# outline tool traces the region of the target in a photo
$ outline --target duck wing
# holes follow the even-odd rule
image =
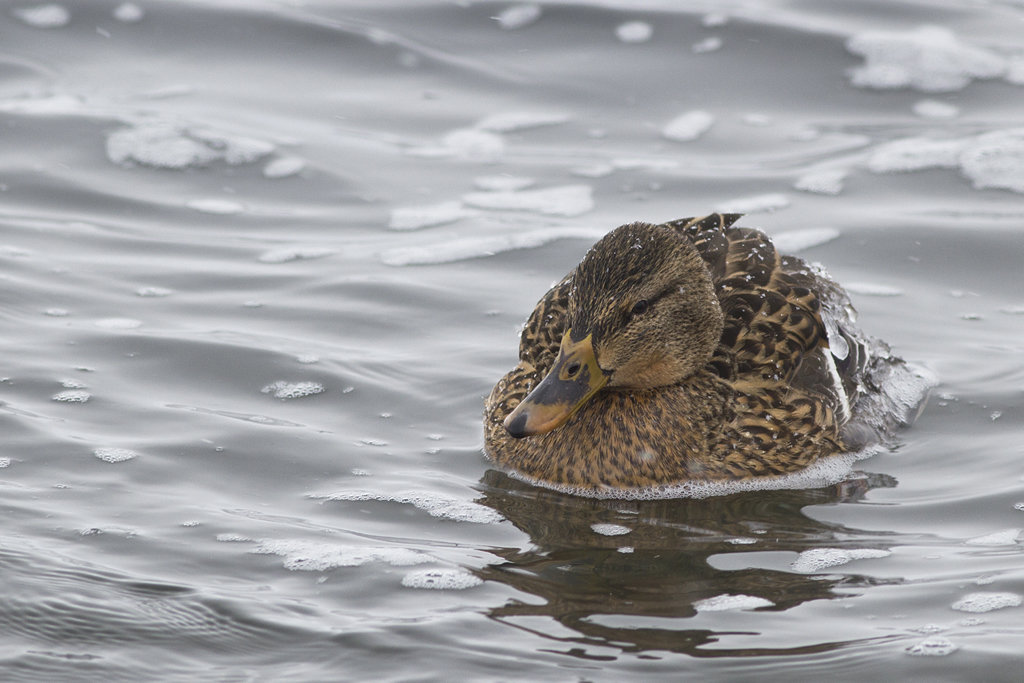
[[[720,344],[709,367],[726,381],[787,386],[793,392],[818,397],[831,409],[839,426],[851,419],[850,397],[855,395],[865,373],[869,357],[868,344],[853,323],[852,307],[843,290],[822,271],[797,257],[779,254],[769,237],[756,229],[733,227],[740,214],[713,214],[703,217],[682,219],[668,223],[693,241],[712,274],[725,322]]]

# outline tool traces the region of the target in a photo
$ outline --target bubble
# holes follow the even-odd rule
[[[789,197],[782,193],[768,193],[734,199],[722,203],[716,207],[717,211],[748,214],[774,211],[786,208],[792,203]]]
[[[714,116],[704,110],[694,110],[678,116],[670,121],[662,130],[662,136],[670,140],[682,142],[695,140],[708,130],[715,122]]]
[[[887,557],[891,555],[891,551],[886,550],[865,548],[859,549],[817,548],[801,552],[791,566],[793,570],[802,573],[813,573],[831,567],[843,565],[855,560],[864,559],[874,559]]]
[[[513,30],[525,27],[537,21],[540,17],[542,13],[541,6],[534,4],[522,4],[518,5],[514,5],[505,9],[495,17],[502,29]]]
[[[825,169],[807,173],[799,177],[794,184],[794,188],[801,191],[832,196],[840,194],[843,188],[843,183],[849,171],[843,169]]]
[[[256,548],[250,551],[254,554],[270,554],[284,557],[283,566],[292,571],[323,571],[334,568],[360,566],[370,563],[381,562],[396,566],[405,566],[428,563],[434,561],[429,555],[411,549],[398,547],[368,547],[338,544],[322,540],[287,539],[283,540],[261,540]]]
[[[415,230],[452,223],[477,214],[477,212],[466,209],[460,201],[453,200],[430,205],[396,208],[392,210],[388,226],[391,230]]]
[[[94,326],[105,329],[122,330],[136,329],[142,326],[142,321],[130,318],[106,318],[94,321]]]
[[[954,105],[936,100],[926,99],[915,103],[913,107],[913,111],[917,116],[930,119],[949,119],[957,117],[960,112],[959,108]]]
[[[241,213],[245,210],[244,205],[237,201],[217,198],[202,198],[185,202],[185,206],[199,212],[216,215],[233,215]]]
[[[326,247],[310,246],[290,246],[266,251],[257,258],[261,263],[277,264],[300,260],[309,260],[321,258],[333,255],[338,252],[334,249]]]
[[[923,640],[905,649],[906,653],[913,656],[946,656],[956,651],[959,647],[947,639],[942,637],[931,637]]]
[[[182,170],[188,168],[206,166],[215,161],[223,161],[231,165],[251,163],[269,154],[274,150],[274,146],[260,140],[228,134],[204,128],[178,125],[168,122],[157,122],[147,121],[114,131],[107,138],[106,150],[109,161],[122,166],[140,165],[155,168]]]
[[[138,457],[138,453],[130,449],[122,448],[101,447],[93,450],[93,455],[102,460],[109,463],[115,463],[127,461]]]
[[[167,288],[156,286],[146,286],[135,289],[135,295],[146,298],[161,298],[169,296],[173,294],[173,290]]]
[[[724,594],[693,602],[694,609],[698,612],[711,612],[741,610],[749,610],[764,607],[769,607],[775,604],[771,601],[760,597],[741,594]]]
[[[126,2],[119,5],[114,9],[113,14],[114,18],[124,23],[136,23],[142,20],[144,16],[144,10],[134,3]]]
[[[434,517],[453,521],[485,524],[503,521],[502,517],[492,509],[482,505],[448,496],[424,491],[412,491],[393,494],[381,493],[365,490],[349,490],[329,493],[308,493],[307,498],[329,501],[370,501],[393,502],[403,504],[410,504]]]
[[[87,402],[91,399],[91,395],[89,392],[81,390],[67,390],[59,393],[51,397],[51,399],[58,402],[79,403],[83,403]]]
[[[854,86],[876,89],[889,89],[910,88],[928,92],[947,92],[961,90],[974,79],[996,78],[1007,70],[1007,61],[996,53],[961,42],[948,28],[933,26],[922,26],[908,31],[866,31],[853,36],[845,43],[848,50],[865,58],[865,63],[849,72]]]
[[[502,174],[504,175],[481,176],[474,178],[474,185],[479,189],[485,191],[500,191],[511,192],[526,189],[535,183],[534,178]]]
[[[719,50],[722,46],[722,39],[716,36],[711,36],[691,45],[691,51],[695,54],[702,54]]]
[[[653,29],[651,25],[642,21],[632,21],[621,24],[617,27],[615,32],[618,39],[625,43],[640,43],[647,42],[651,37],[653,33]]]
[[[322,393],[326,390],[321,383],[308,381],[304,382],[294,382],[278,381],[262,388],[260,392],[272,394],[275,398],[284,399],[292,399],[301,398]]]
[[[955,610],[974,613],[982,613],[1009,607],[1016,607],[1022,605],[1022,597],[1018,594],[1007,592],[975,592],[967,595],[950,605]]]
[[[466,571],[459,569],[424,569],[410,572],[405,575],[401,581],[402,585],[409,588],[439,590],[463,590],[483,584],[482,579]]]
[[[970,539],[963,542],[967,545],[978,545],[1003,546],[1016,545],[1023,529],[1017,528],[1008,528]]]
[[[28,7],[16,8],[11,12],[24,23],[35,28],[51,29],[64,27],[70,22],[71,16],[69,11],[60,4],[44,4]]]
[[[306,166],[306,161],[298,157],[292,156],[284,156],[273,160],[266,164],[262,171],[265,178],[272,179],[279,179],[293,176],[302,172]]]

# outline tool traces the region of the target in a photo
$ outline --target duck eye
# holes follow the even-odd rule
[[[630,312],[630,316],[636,316],[644,314],[648,310],[649,306],[648,302],[645,300],[640,300],[634,304]]]

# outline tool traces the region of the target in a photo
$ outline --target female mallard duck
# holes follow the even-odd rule
[[[631,223],[611,231],[588,252],[578,266],[539,301],[522,331],[518,366],[496,384],[485,404],[486,452],[498,464],[527,481],[584,494],[605,496],[697,480],[734,480],[792,473],[834,453],[856,450],[882,438],[906,418],[916,402],[885,395],[882,381],[906,366],[882,342],[862,337],[852,323],[852,308],[839,286],[797,257],[779,255],[768,237],[755,229],[731,227],[740,215],[715,214],[660,224]]]

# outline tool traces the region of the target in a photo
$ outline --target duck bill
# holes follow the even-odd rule
[[[592,333],[577,341],[573,340],[569,329],[562,338],[559,355],[553,367],[545,377],[534,389],[504,420],[504,426],[511,436],[519,438],[547,433],[561,426],[599,390],[607,383],[608,376],[598,365],[592,343]]]

